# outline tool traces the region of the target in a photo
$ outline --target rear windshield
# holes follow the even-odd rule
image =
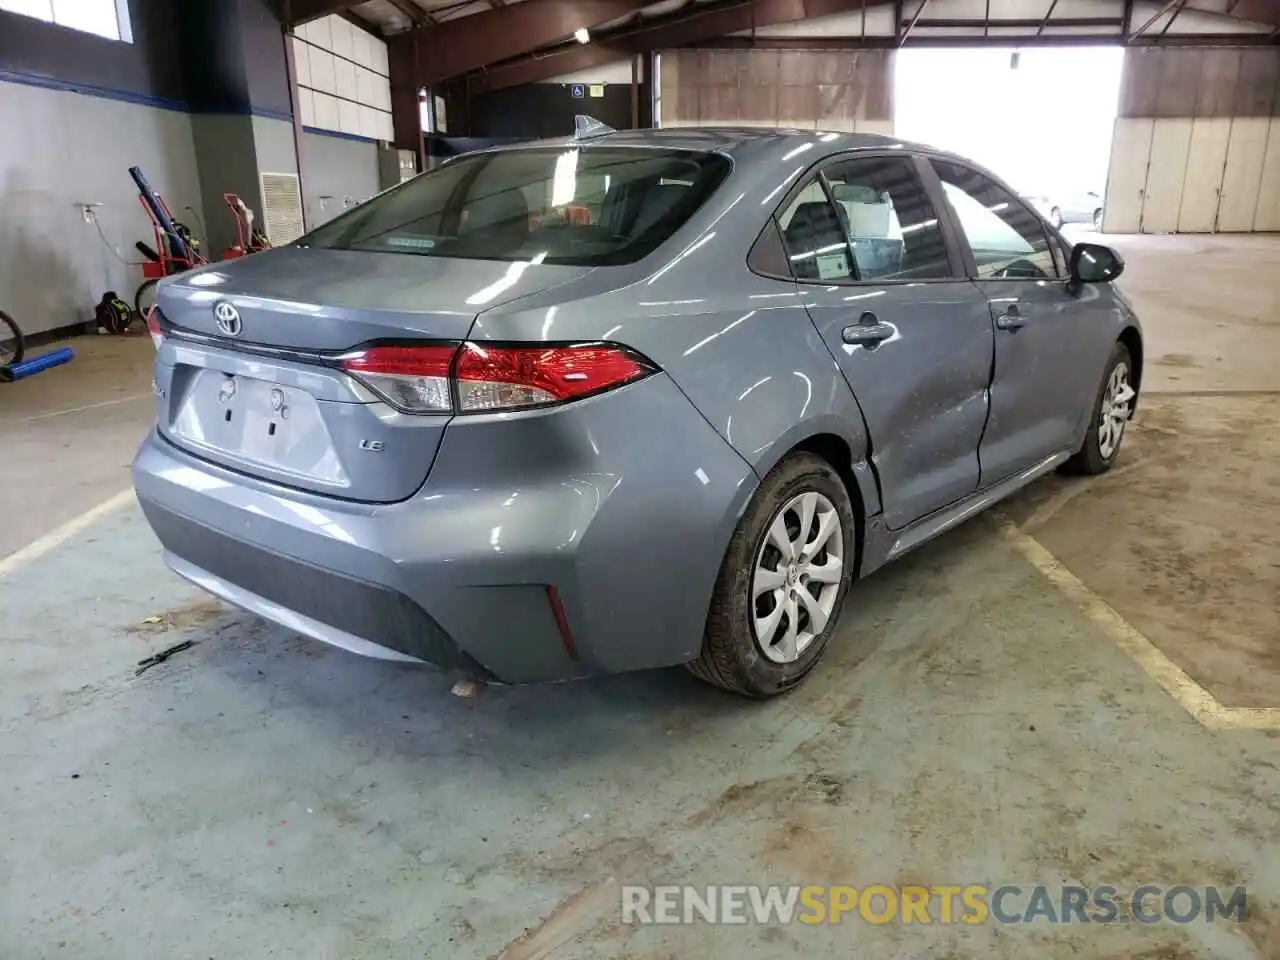
[[[557,149],[525,148],[464,156],[382,194],[299,239],[302,246],[487,260],[529,260],[550,264],[595,266],[633,262],[651,252],[679,228],[722,182],[730,170],[730,160],[718,154],[671,150],[595,147]]]

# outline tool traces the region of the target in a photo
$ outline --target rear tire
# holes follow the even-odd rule
[[[1055,228],[1062,228],[1064,224],[1064,218],[1059,208],[1055,207],[1050,210],[1050,219]]]
[[[145,323],[147,309],[156,304],[155,289],[159,278],[152,278],[143,281],[136,290],[134,302],[135,317],[142,318]]]
[[[22,361],[25,351],[25,339],[15,320],[0,310],[0,367],[15,365]]]
[[[746,697],[765,698],[785,692],[802,682],[818,662],[838,624],[857,555],[856,530],[850,497],[839,475],[826,460],[807,452],[789,455],[765,478],[733,535],[718,576],[699,657],[687,665],[691,672],[706,682]]]
[[[1094,210],[1092,220],[1095,231],[1101,232],[1102,226],[1103,211],[1100,207],[1099,209]]]
[[[1133,369],[1130,353],[1124,344],[1117,342],[1108,360],[1092,411],[1090,426],[1081,449],[1063,465],[1064,472],[1097,476],[1108,471],[1117,459],[1129,419],[1132,414],[1136,394],[1132,385]]]

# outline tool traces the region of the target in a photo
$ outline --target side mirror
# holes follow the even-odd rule
[[[1109,283],[1121,275],[1125,265],[1120,255],[1111,248],[1101,244],[1082,242],[1074,245],[1071,251],[1069,261],[1069,278],[1068,288],[1073,293],[1078,293],[1085,283]]]

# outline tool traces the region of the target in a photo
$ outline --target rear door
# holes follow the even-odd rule
[[[992,359],[992,327],[985,299],[968,279],[950,249],[934,203],[921,181],[917,159],[897,151],[887,156],[861,153],[827,163],[784,204],[779,220],[790,263],[809,312],[861,406],[871,444],[871,461],[879,479],[886,523],[896,530],[975,491],[979,481],[978,447],[987,414],[987,390]]]
[[[1079,335],[1082,313],[1091,307],[1067,292],[1065,250],[1041,220],[1014,195],[986,175],[960,162],[932,160],[965,248],[967,268],[988,303],[995,334],[994,368],[990,396],[990,414],[979,452],[983,487],[1003,479],[1073,446],[1087,394],[1098,385],[1083,374],[1073,348]]]

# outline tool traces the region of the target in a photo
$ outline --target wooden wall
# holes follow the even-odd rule
[[[660,53],[660,124],[664,127],[688,125],[739,125],[891,133],[893,116],[892,77],[892,51],[806,51],[749,49],[679,49]]]
[[[1123,117],[1174,118],[1255,117],[1280,116],[1280,51],[1275,48],[1135,48],[1126,50],[1118,115]]]

